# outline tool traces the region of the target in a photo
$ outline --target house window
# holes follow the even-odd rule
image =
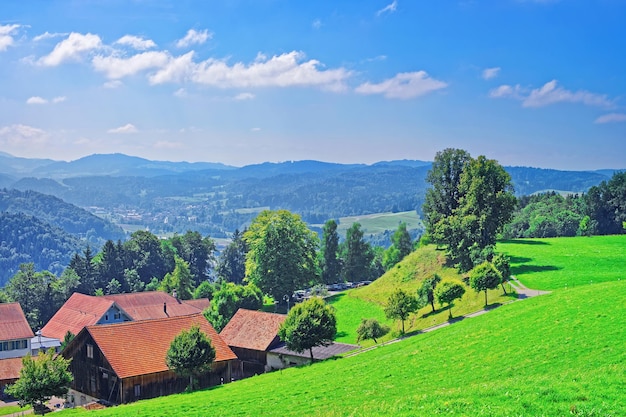
[[[137,385],[134,385],[134,396],[136,397],[140,397],[141,393],[141,386],[139,384],[135,384]]]
[[[90,380],[90,388],[92,393],[94,393],[96,390],[96,379],[94,375],[91,375]]]
[[[86,345],[87,349],[87,357],[89,358],[93,358],[93,345],[89,344]]]
[[[28,342],[29,341],[25,340],[20,341],[22,342],[21,344],[21,348],[24,349],[28,348]]]
[[[121,317],[121,313],[117,312],[118,313],[114,313],[114,318],[115,320],[119,320]]]
[[[3,351],[8,350],[8,346],[7,342],[0,342],[0,351]]]
[[[105,316],[105,321],[108,321],[109,320],[109,316],[107,313]]]

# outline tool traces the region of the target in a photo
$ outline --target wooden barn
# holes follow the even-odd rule
[[[278,330],[285,319],[286,315],[244,309],[240,308],[220,333],[220,335],[237,356],[240,361],[240,366],[236,373],[237,379],[251,376],[269,371],[267,360],[267,352],[279,344]]]
[[[82,395],[118,404],[182,392],[188,385],[188,378],[180,376],[169,370],[166,364],[166,354],[174,338],[183,330],[188,330],[195,324],[208,336],[216,350],[216,358],[209,373],[200,377],[197,386],[201,388],[230,382],[233,363],[237,362],[237,357],[201,313],[189,315],[149,320],[134,321],[115,324],[86,326],[61,353],[66,358],[71,358],[70,370],[74,376],[73,389]]]

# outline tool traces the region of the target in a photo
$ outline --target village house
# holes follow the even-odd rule
[[[4,390],[6,386],[13,383],[19,378],[19,374],[22,367],[22,357],[30,353],[31,345],[31,340],[34,336],[21,307],[19,303],[0,303],[0,398],[4,398]]]
[[[286,315],[244,309],[240,308],[220,333],[220,335],[238,357],[241,362],[236,374],[236,378],[243,378],[269,371],[267,356],[268,351],[279,344],[278,330],[285,319]]]
[[[197,386],[201,388],[228,382],[232,379],[232,367],[236,365],[237,357],[200,312],[191,315],[100,325],[91,325],[83,328],[61,353],[66,358],[71,359],[70,370],[74,377],[68,401],[76,405],[82,405],[96,399],[118,404],[182,392],[187,386],[190,380],[186,377],[182,377],[169,370],[166,364],[166,354],[174,338],[184,330],[188,330],[193,326],[197,326],[207,335],[216,351],[216,356],[209,373],[200,377]]]
[[[181,300],[164,292],[153,291],[149,292],[130,293],[100,296],[92,296],[79,293],[74,293],[41,330],[42,337],[64,340],[68,331],[76,335],[86,326],[171,317],[200,313],[209,306],[209,299],[191,300]]]
[[[289,350],[278,335],[278,330],[286,318],[286,315],[239,309],[220,334],[224,340],[236,354],[240,361],[240,367],[237,374],[246,377],[270,371],[310,363],[310,354],[309,350],[299,353]],[[333,343],[328,346],[318,346],[313,348],[313,354],[314,360],[324,360],[359,348],[359,346],[339,343]]]

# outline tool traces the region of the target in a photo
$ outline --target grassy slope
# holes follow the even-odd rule
[[[382,340],[388,340],[399,334],[400,322],[394,322],[385,318],[383,308],[388,298],[398,287],[414,295],[424,279],[436,273],[444,279],[452,279],[461,280],[462,276],[454,269],[444,266],[445,260],[444,254],[432,245],[420,248],[408,256],[401,262],[377,280],[367,286],[352,290],[327,300],[336,307],[337,314],[338,334],[337,342],[356,343],[356,330],[362,318],[375,318],[384,323],[392,326],[392,332]],[[433,315],[431,306],[425,307],[409,318],[405,324],[406,331],[409,332],[442,323],[448,320],[449,313],[447,307],[444,309],[435,302],[436,311]],[[466,295],[452,307],[452,316],[459,316],[482,309],[484,305],[484,293],[477,293],[470,288],[466,286]],[[502,290],[499,288],[488,292],[488,301],[490,305],[510,301],[511,297],[502,296]],[[373,341],[361,343],[365,346],[372,345]]]
[[[496,250],[507,253],[511,257],[512,265],[512,273],[529,288],[550,290],[602,282],[626,279],[626,235],[604,236],[542,239],[527,239],[499,242]]]
[[[160,398],[92,413],[94,417],[117,416],[202,416],[211,415],[234,416],[380,416],[426,416],[442,414],[454,416],[555,416],[560,415],[609,416],[626,415],[626,354],[623,348],[626,343],[625,325],[626,280],[564,290],[503,306],[485,315],[463,321],[435,332],[424,334],[353,357],[258,376],[206,391]],[[69,415],[86,413],[70,410]]]

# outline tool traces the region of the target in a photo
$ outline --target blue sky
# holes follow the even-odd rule
[[[451,146],[498,160],[501,164],[577,170],[626,167],[626,0],[479,0],[449,1],[401,0],[323,1],[237,0],[209,1],[159,0],[39,1],[3,0],[0,10],[0,150],[18,156],[71,160],[95,153],[119,152],[157,160],[221,162],[238,166],[260,162],[310,159],[347,163],[367,163],[396,159],[432,160],[436,152]]]

